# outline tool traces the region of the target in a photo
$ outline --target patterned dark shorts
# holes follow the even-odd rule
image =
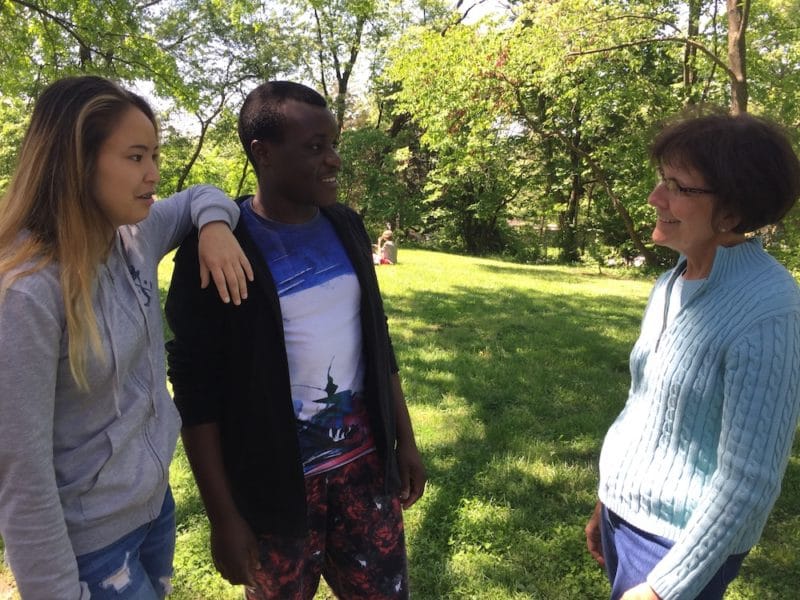
[[[315,595],[321,574],[337,597],[349,600],[408,599],[407,565],[401,505],[397,497],[385,494],[381,462],[375,451],[332,471],[306,478],[309,534],[305,539],[268,535],[258,539],[262,569],[256,572],[257,587],[246,589],[246,599],[251,600],[311,600]]]

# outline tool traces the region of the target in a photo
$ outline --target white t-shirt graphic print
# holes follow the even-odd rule
[[[361,290],[351,263],[332,225],[320,212],[309,222],[301,224],[285,224],[267,220],[254,213],[251,206],[245,202],[242,212],[242,218],[264,257],[278,289],[289,368],[292,396],[305,474],[309,475],[331,470],[372,450],[374,446],[370,433],[362,395],[364,374],[360,312]]]

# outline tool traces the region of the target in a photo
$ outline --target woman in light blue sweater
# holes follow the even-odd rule
[[[792,276],[764,251],[759,240],[744,235],[781,219],[800,196],[800,163],[784,133],[772,123],[750,116],[709,115],[675,122],[658,135],[650,151],[661,178],[648,199],[657,212],[653,241],[681,253],[676,267],[659,278],[651,294],[630,360],[631,384],[627,404],[606,435],[600,458],[599,502],[586,528],[588,550],[608,572],[614,599],[681,600],[721,598],[749,550],[757,542],[780,489],[800,411],[800,292]]]
[[[169,466],[180,426],[178,414],[166,390],[165,359],[157,274],[158,263],[195,225],[200,229],[202,265],[197,285],[208,283],[211,274],[223,298],[239,302],[251,269],[230,230],[238,220],[238,207],[216,188],[201,185],[154,203],[158,178],[158,138],[154,113],[143,99],[100,77],[73,77],[49,85],[37,101],[19,155],[19,165],[0,208],[0,534],[23,600],[133,599],[155,600],[168,594],[174,544],[174,504],[168,488]]]

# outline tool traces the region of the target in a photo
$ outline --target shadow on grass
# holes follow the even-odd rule
[[[748,556],[743,565],[738,581],[734,581],[734,590],[749,583],[752,588],[759,590],[758,600],[779,600],[798,597],[797,584],[800,571],[800,554],[798,550],[798,540],[800,540],[800,515],[797,510],[800,505],[800,462],[795,458],[789,465],[783,480],[782,492],[771,514],[759,544]],[[796,436],[792,457],[800,457],[800,439]]]
[[[410,402],[447,420],[447,432],[422,445],[433,493],[422,501],[410,546],[412,589],[418,598],[606,598],[609,590],[603,574],[586,553],[583,527],[594,505],[597,480],[596,463],[604,434],[624,403],[629,383],[628,355],[637,334],[643,306],[641,299],[583,297],[505,290],[488,292],[465,287],[446,293],[422,293],[393,298],[387,305],[402,374]],[[786,475],[783,494],[771,518],[761,546],[746,560],[735,597],[780,598],[792,597],[800,562],[796,548],[800,533],[800,466],[792,463]],[[564,282],[564,273],[552,273],[553,279]],[[549,278],[552,274],[536,271],[536,277]],[[424,324],[415,318],[424,314]]]
[[[601,573],[584,552],[583,525],[593,506],[596,477],[594,468],[602,437],[624,402],[628,381],[627,357],[642,311],[642,301],[616,298],[611,301],[506,290],[487,292],[465,287],[450,293],[424,293],[391,300],[388,310],[404,382],[412,382],[411,402],[443,409],[441,418],[449,418],[444,398],[451,396],[467,407],[467,415],[451,424],[455,433],[444,443],[425,449],[430,479],[436,495],[427,502],[412,546],[412,581],[415,595],[422,598],[470,598],[470,591],[459,588],[459,577],[452,574],[459,554],[472,544],[480,554],[497,557],[483,566],[481,580],[494,582],[497,597],[562,598],[577,593],[600,598],[607,594]],[[485,506],[497,506],[505,516],[486,531],[488,539],[480,539],[481,523],[465,528],[465,515],[473,499]],[[414,327],[414,316],[425,315],[425,324]],[[563,272],[552,276],[564,281]]]
[[[606,279],[618,279],[625,280],[638,279],[651,281],[663,272],[668,267],[661,267],[652,270],[643,268],[635,269],[599,269],[589,267],[577,268],[567,271],[563,264],[543,265],[531,265],[516,263],[499,264],[493,263],[478,264],[475,268],[491,273],[500,275],[505,274],[512,276],[517,275],[527,270],[535,273],[535,278],[546,281],[554,281],[560,283],[575,281],[582,281],[588,283],[599,278]]]

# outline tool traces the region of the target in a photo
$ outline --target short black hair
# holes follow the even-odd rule
[[[288,100],[292,100],[324,108],[328,106],[324,97],[314,90],[302,84],[289,81],[271,81],[260,85],[250,92],[246,98],[239,113],[238,128],[239,137],[250,162],[256,167],[250,148],[253,140],[267,140],[273,142],[283,142],[285,119],[282,109],[283,104]]]
[[[657,135],[650,148],[650,157],[655,165],[666,164],[687,167],[700,173],[716,198],[715,214],[722,211],[736,215],[741,221],[732,231],[739,233],[747,233],[778,222],[792,207],[800,196],[800,162],[784,129],[768,119],[745,114],[732,115],[717,111],[697,116],[683,117],[669,124]]]

